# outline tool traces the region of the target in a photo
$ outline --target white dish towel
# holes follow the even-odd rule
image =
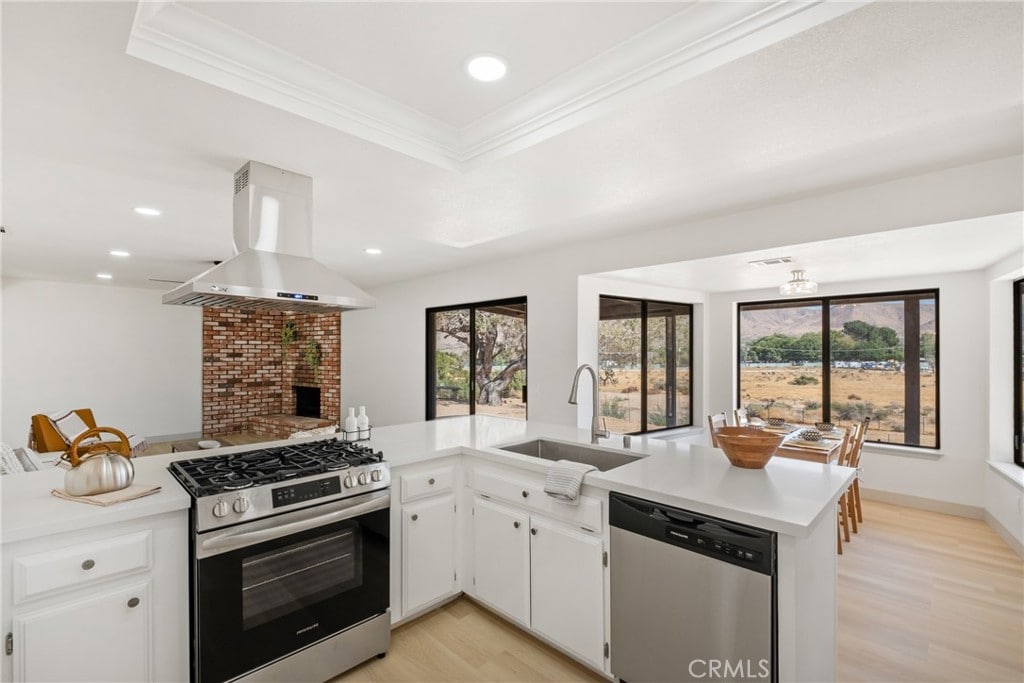
[[[578,505],[578,498],[583,479],[588,472],[596,470],[595,466],[568,460],[558,460],[549,467],[544,488],[544,492],[561,502],[571,505]]]

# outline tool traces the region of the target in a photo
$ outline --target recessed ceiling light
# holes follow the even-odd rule
[[[145,207],[135,207],[134,210],[136,213],[145,216],[149,216],[153,217],[161,215],[161,211],[157,209],[153,208]]]
[[[130,256],[130,252],[122,250],[112,250],[108,253],[112,256],[125,258]]]
[[[382,250],[379,248],[371,247],[365,249],[364,252],[369,255],[378,255],[382,254]]]
[[[501,58],[492,54],[481,54],[470,58],[466,64],[466,69],[470,76],[480,81],[486,82],[490,82],[499,80],[505,76],[507,72],[507,63]]]
[[[96,277],[99,279],[108,280],[112,279],[113,278],[112,274],[106,273],[97,273]]]

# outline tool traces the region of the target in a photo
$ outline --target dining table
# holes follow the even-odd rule
[[[806,429],[814,429],[813,425],[787,424],[780,425],[765,425],[760,427],[764,431],[783,434],[785,438],[775,454],[779,456],[821,463],[835,463],[840,454],[843,441],[844,431],[840,428],[835,428],[830,432],[821,432],[821,439],[816,441],[809,441],[801,437],[801,432]]]

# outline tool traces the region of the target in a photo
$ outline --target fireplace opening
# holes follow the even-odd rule
[[[321,418],[321,391],[319,387],[293,386],[295,397],[295,415],[302,417]]]

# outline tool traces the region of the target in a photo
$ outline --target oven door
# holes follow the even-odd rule
[[[194,598],[193,680],[206,682],[231,680],[385,611],[389,605],[389,490],[382,490],[195,536]]]

